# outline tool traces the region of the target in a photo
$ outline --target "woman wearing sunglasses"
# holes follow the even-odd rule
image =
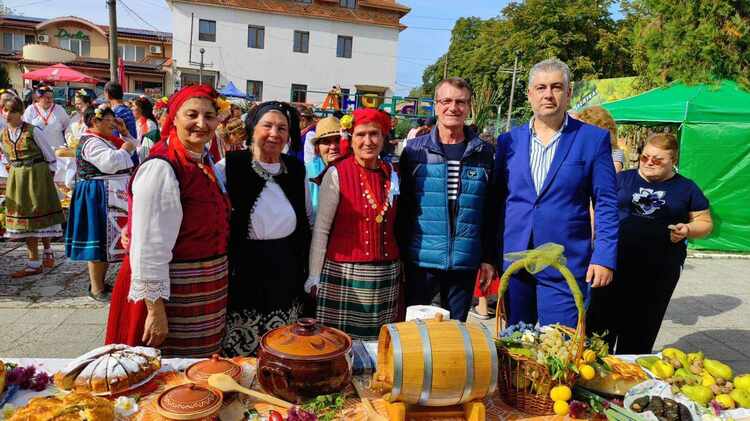
[[[608,330],[607,339],[610,345],[610,352],[620,354],[642,354],[651,353],[670,299],[679,279],[686,256],[687,240],[705,237],[711,233],[713,226],[707,198],[693,181],[676,173],[674,169],[678,161],[678,143],[673,134],[655,133],[647,139],[640,160],[639,168],[618,173],[618,202],[620,222],[617,269],[614,280],[610,286],[593,290],[587,321],[590,332],[601,333]],[[633,305],[640,302],[639,309],[635,310]]]

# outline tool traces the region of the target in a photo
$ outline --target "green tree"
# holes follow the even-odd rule
[[[0,16],[7,15],[11,15],[16,14],[14,10],[7,6],[6,6],[4,1],[0,0]]]
[[[735,80],[750,89],[750,2],[742,0],[639,0],[630,5],[630,12],[637,20],[633,36],[633,63],[645,86],[658,86],[678,79],[688,83],[714,82],[723,79]]]
[[[527,0],[512,2],[502,10],[498,17],[485,20],[477,18],[463,18],[458,20],[453,28],[451,42],[448,52],[424,70],[422,90],[431,94],[437,82],[443,77],[446,58],[448,62],[448,76],[460,76],[466,79],[475,87],[482,85],[485,78],[500,93],[499,100],[506,110],[510,93],[512,77],[509,71],[517,56],[520,69],[514,99],[514,117],[525,118],[530,114],[525,97],[526,79],[529,68],[535,63],[548,58],[557,57],[569,65],[576,79],[628,76],[633,75],[630,53],[630,37],[632,24],[635,18],[616,21],[611,16],[610,9],[614,4],[613,0]]]

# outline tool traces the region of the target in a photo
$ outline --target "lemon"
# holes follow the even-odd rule
[[[551,389],[550,393],[550,397],[554,402],[563,401],[567,401],[571,399],[572,395],[571,389],[568,386],[562,385],[555,387]]]
[[[579,368],[579,372],[581,377],[585,380],[590,380],[594,378],[596,373],[594,368],[591,366],[586,364],[582,364],[577,368]]]
[[[724,409],[734,409],[736,405],[734,399],[730,396],[727,394],[720,394],[715,397],[716,402]]]
[[[568,414],[569,412],[569,405],[566,401],[560,400],[554,403],[553,409],[555,414],[560,416],[564,416]]]

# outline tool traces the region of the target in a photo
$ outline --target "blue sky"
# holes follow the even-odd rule
[[[413,10],[401,21],[410,28],[401,32],[399,43],[396,93],[405,95],[412,88],[421,84],[421,79],[424,68],[431,64],[447,50],[450,40],[450,31],[456,19],[463,16],[475,16],[486,18],[497,16],[508,0],[399,0],[399,3],[409,6]],[[70,15],[82,17],[100,24],[106,24],[108,20],[105,0],[78,0],[70,1],[48,0],[3,0],[6,5],[26,16],[47,18]],[[118,26],[171,31],[171,19],[169,9],[162,0],[118,0]]]

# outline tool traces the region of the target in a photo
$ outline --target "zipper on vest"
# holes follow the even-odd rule
[[[448,238],[449,248],[448,253],[446,257],[446,270],[449,270],[451,265],[452,260],[453,248],[453,232],[454,228],[451,220],[452,216],[452,212],[450,208],[450,203],[448,193],[448,187],[447,183],[448,179],[448,171],[447,162],[443,158],[444,169],[445,191],[445,195],[446,213],[448,216]]]
[[[451,222],[452,220],[451,229],[452,233],[451,238],[451,263],[453,263],[454,257],[452,252],[453,244],[456,240],[455,235],[457,231],[457,217],[459,210],[459,200],[461,195],[462,181],[463,164],[461,163],[459,167],[459,175],[458,180],[456,197],[453,209],[451,209]]]

